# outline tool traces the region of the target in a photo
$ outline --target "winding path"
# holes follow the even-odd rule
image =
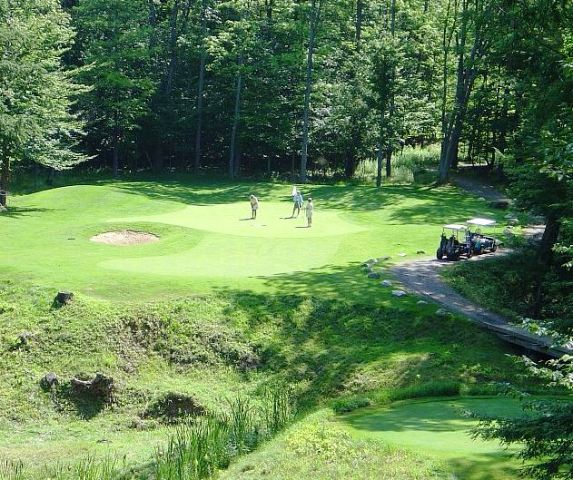
[[[555,345],[555,340],[551,337],[537,335],[517,326],[511,324],[507,319],[484,308],[468,300],[446,284],[440,276],[440,270],[454,264],[454,262],[424,259],[407,262],[395,266],[390,270],[393,274],[407,289],[442,305],[449,310],[463,315],[486,329],[491,331],[506,341],[544,354],[553,357],[559,357],[565,354],[573,354],[573,350]],[[504,197],[492,187],[481,185],[475,181],[456,177],[454,181],[457,185],[475,195],[479,195],[494,201]],[[503,250],[499,250],[494,254],[488,254],[461,261],[485,261],[493,256],[508,254]],[[529,229],[529,236],[535,236],[543,233],[543,226]]]

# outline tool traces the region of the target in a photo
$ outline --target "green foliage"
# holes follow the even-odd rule
[[[216,471],[227,467],[233,458],[252,451],[281,430],[292,421],[290,399],[284,392],[274,392],[270,394],[273,399],[273,412],[270,418],[265,408],[255,408],[248,399],[239,396],[230,401],[228,414],[221,418],[208,416],[178,428],[175,434],[169,438],[167,449],[158,451],[155,458],[155,479],[160,480],[193,480],[211,477]]]
[[[3,52],[0,67],[0,163],[2,172],[0,190],[7,190],[12,162],[32,161],[58,169],[68,168],[84,160],[84,156],[73,149],[79,137],[82,124],[72,113],[73,100],[79,93],[87,91],[73,82],[79,71],[63,67],[62,57],[71,44],[74,34],[68,15],[64,13],[56,0],[46,0],[13,2],[2,0],[0,4],[0,48]]]
[[[573,403],[570,398],[563,400],[531,400],[526,396],[521,398],[524,415],[517,418],[507,418],[494,416],[474,415],[480,419],[480,425],[474,430],[474,435],[487,439],[496,439],[507,445],[520,445],[518,456],[526,462],[523,472],[526,476],[537,480],[568,479],[573,475]],[[573,386],[573,367],[572,358],[566,355],[560,359],[547,361],[543,366],[526,359],[526,364],[537,375],[550,381],[552,385],[564,387],[570,390]]]
[[[526,326],[532,329],[536,325],[539,333],[546,333],[549,329],[557,335],[563,335],[563,341],[572,334],[571,315],[573,311],[573,278],[570,271],[563,269],[558,265],[544,272],[541,285],[545,293],[545,300],[538,314],[534,315],[536,295],[536,281],[539,277],[539,267],[536,259],[531,254],[531,247],[520,247],[514,254],[488,262],[482,262],[478,265],[468,263],[458,265],[443,274],[449,283],[468,297],[480,304],[485,305],[519,322],[527,319]]]
[[[372,400],[365,396],[354,395],[352,396],[339,398],[333,402],[333,406],[332,407],[335,412],[339,414],[351,412],[357,409],[367,407],[372,405]]]

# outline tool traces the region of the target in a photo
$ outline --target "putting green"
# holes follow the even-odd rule
[[[284,202],[270,202],[262,203],[256,219],[252,220],[249,205],[245,202],[222,205],[189,206],[179,210],[158,215],[129,217],[110,219],[109,222],[129,223],[138,222],[166,224],[235,236],[242,236],[272,238],[292,238],[301,239],[345,235],[367,230],[367,228],[352,222],[351,213],[330,209],[322,210],[315,215],[315,220],[313,228],[308,228],[304,211],[297,217],[291,218],[291,212],[292,204]]]
[[[431,255],[439,238],[441,224],[484,213],[485,203],[463,195],[451,187],[436,189],[412,186],[387,186],[383,188],[313,185],[304,190],[315,198],[314,226],[307,229],[304,213],[293,219],[289,185],[267,183],[173,182],[128,182],[64,187],[11,198],[10,211],[0,216],[0,270],[12,278],[84,294],[124,300],[140,300],[165,295],[175,296],[223,290],[244,290],[328,295],[366,302],[389,301],[390,292],[366,277],[359,265],[368,258],[390,256],[391,262],[421,256],[416,252],[423,250]],[[91,236],[111,230],[132,230],[149,232],[161,237],[154,243],[120,246],[90,242]],[[250,220],[249,193],[255,193],[260,199],[258,219]]]
[[[463,415],[466,410],[483,414],[504,416],[508,417],[522,415],[519,402],[513,399],[495,397],[497,398],[473,398],[398,402],[389,407],[379,408],[368,408],[344,417],[344,422],[350,427],[353,434],[362,437],[376,438],[394,446],[411,449],[419,453],[425,453],[447,461],[457,478],[461,480],[507,480],[517,478],[520,463],[510,457],[510,451],[505,450],[497,441],[487,441],[471,438],[470,429],[476,426],[477,422]]]

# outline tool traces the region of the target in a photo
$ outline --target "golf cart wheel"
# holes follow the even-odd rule
[[[474,252],[473,253],[473,249],[471,248],[468,249],[467,257],[468,259],[472,257]]]
[[[440,248],[438,248],[436,253],[436,257],[439,261],[440,260],[443,258],[444,254],[443,250]]]
[[[492,253],[496,251],[498,247],[496,243],[494,243],[491,248],[491,251]]]

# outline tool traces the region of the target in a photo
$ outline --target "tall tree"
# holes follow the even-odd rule
[[[0,205],[6,207],[12,163],[28,160],[47,165],[55,169],[68,168],[86,158],[72,150],[81,130],[81,124],[71,112],[74,97],[82,90],[74,81],[78,71],[63,69],[62,57],[72,43],[74,35],[69,18],[56,0],[22,0],[18,2],[0,0],[0,50],[2,57],[0,64]]]
[[[457,163],[459,145],[468,105],[475,81],[479,71],[481,61],[486,53],[490,41],[488,29],[492,14],[492,2],[488,0],[461,0],[459,12],[454,12],[457,18],[453,25],[455,42],[455,52],[457,56],[456,83],[453,105],[443,123],[441,154],[438,175],[438,183],[445,183],[448,179],[449,171],[453,164]],[[445,49],[449,46],[444,42]],[[445,58],[448,50],[444,51]],[[446,65],[446,57],[443,64]],[[455,3],[454,8],[459,4]]]
[[[200,53],[199,71],[197,87],[197,108],[195,132],[195,147],[193,169],[197,174],[201,166],[202,146],[203,105],[204,97],[205,73],[207,50],[206,46],[207,28],[207,0],[201,0],[200,21],[201,26],[199,43]]]
[[[320,22],[323,4],[323,0],[310,0],[309,10],[307,58],[306,65],[306,71],[305,88],[303,109],[302,132],[300,175],[301,181],[305,182],[307,178],[308,144],[309,142],[309,122],[310,104],[313,82],[314,56],[316,37]]]
[[[149,113],[148,103],[155,89],[156,82],[149,74],[147,69],[151,62],[149,45],[155,43],[154,34],[148,27],[146,14],[151,15],[144,0],[129,2],[121,0],[95,0],[88,2],[82,2],[72,11],[79,31],[80,60],[93,67],[82,73],[81,80],[92,87],[88,93],[80,98],[80,105],[86,111],[87,124],[90,131],[88,147],[104,159],[110,159],[114,175],[118,175],[122,153],[127,154],[135,131],[141,128],[141,121]]]

